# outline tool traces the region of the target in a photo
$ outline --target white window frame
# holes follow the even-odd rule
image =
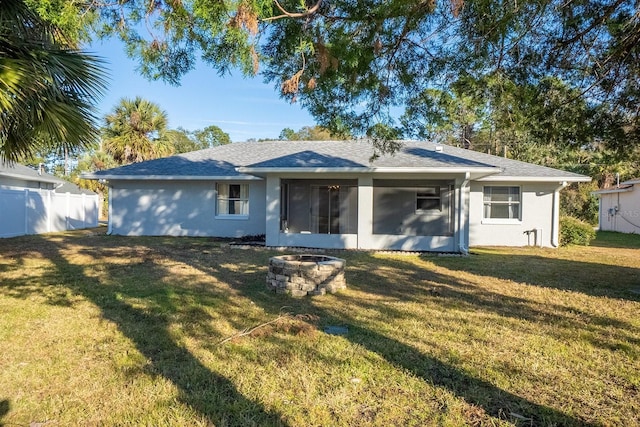
[[[245,183],[229,182],[220,182],[216,184],[216,207],[215,218],[226,219],[248,219],[249,215],[249,184]],[[240,212],[236,213],[229,213],[231,203],[236,203],[240,201]],[[239,197],[230,197],[230,192],[231,186],[239,186]],[[226,213],[225,211],[224,206],[226,206]]]
[[[438,186],[428,186],[426,187],[416,188],[415,196],[416,206],[415,210],[416,214],[421,214],[433,212],[442,212],[442,197],[441,188]],[[423,209],[419,207],[419,200],[438,200],[437,208]],[[436,194],[433,195],[423,194],[434,188]]]
[[[520,186],[514,185],[495,185],[491,186],[484,186],[482,193],[482,224],[521,224],[522,222],[523,207],[522,198],[522,190]],[[486,216],[486,210],[487,204],[491,205],[495,205],[518,206],[518,218],[494,218]],[[500,188],[517,189],[518,200],[497,201],[486,200],[486,194],[488,189],[493,189],[495,188]]]

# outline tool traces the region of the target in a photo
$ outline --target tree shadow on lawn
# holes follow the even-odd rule
[[[2,421],[2,418],[9,413],[10,409],[10,404],[9,400],[3,399],[5,400],[0,400],[0,427],[4,427],[4,425]]]
[[[423,256],[428,260],[439,266],[459,271],[463,271],[477,275],[502,279],[524,284],[577,292],[592,296],[624,299],[632,301],[640,301],[640,268],[629,267],[556,258],[526,253],[526,248],[508,253],[490,253],[472,254],[467,257],[441,257],[430,255]]]
[[[313,298],[294,299],[267,291],[264,284],[268,257],[276,253],[248,250],[243,254],[241,250],[232,255],[240,266],[245,263],[244,267],[234,271],[226,270],[219,265],[214,268],[180,256],[181,261],[212,274],[222,274],[224,281],[274,316],[281,312],[283,304],[299,313],[312,314],[320,318],[319,327],[330,325],[347,325],[349,329],[346,339],[381,356],[391,364],[408,371],[434,385],[448,389],[468,402],[479,407],[490,416],[511,421],[517,424],[523,422],[518,416],[525,416],[524,425],[592,425],[585,420],[571,416],[553,408],[538,404],[504,390],[484,380],[472,376],[461,369],[422,352],[410,345],[384,335],[372,329],[365,320],[356,319],[351,311],[320,307]],[[430,286],[424,284],[425,272],[416,270],[414,265],[392,260],[381,260],[366,254],[358,254],[358,261],[347,261],[348,266],[361,270],[370,280],[356,286],[360,291],[403,300],[433,298],[429,291]],[[467,290],[453,291],[444,299],[443,308],[447,309],[449,303],[453,305],[464,304],[468,310],[492,310],[504,315],[533,317],[540,321],[551,321],[543,314],[529,312],[535,310],[515,300],[499,304],[490,303],[499,295],[485,295],[484,299],[476,301],[477,294],[467,289],[471,286],[446,276],[430,273],[428,280]],[[394,283],[381,278],[367,267],[372,265],[387,267],[403,272],[408,276],[401,282],[412,284],[401,289]],[[355,298],[345,303],[345,307],[357,307],[375,311],[382,309],[374,302],[368,303]],[[384,307],[384,316],[407,317],[405,313]],[[345,293],[336,297],[347,300],[351,297]],[[333,255],[346,257],[350,254],[334,253]],[[263,263],[263,267],[257,266],[254,262]],[[254,263],[245,261],[253,257]],[[244,324],[239,329],[251,326]]]
[[[319,327],[330,325],[349,325],[349,332],[344,338],[382,357],[391,364],[406,370],[432,384],[448,389],[468,402],[483,409],[487,415],[520,423],[517,418],[509,418],[512,412],[533,419],[524,424],[590,425],[586,420],[531,401],[471,375],[453,364],[444,362],[411,345],[377,331],[364,319],[355,318],[351,310],[324,306],[312,298],[297,300],[267,291],[264,284],[269,257],[277,253],[261,250],[229,250],[210,240],[178,239],[152,240],[147,248],[144,239],[110,236],[100,236],[97,248],[91,238],[76,240],[83,252],[102,262],[108,262],[110,251],[119,252],[128,247],[133,257],[139,244],[143,263],[150,263],[157,271],[157,280],[170,275],[165,263],[155,262],[163,259],[192,266],[230,287],[228,291],[235,292],[263,309],[267,316],[277,316],[287,304],[296,312],[319,315]],[[283,425],[282,416],[266,411],[264,407],[242,395],[228,379],[211,371],[189,352],[178,344],[168,331],[170,314],[191,317],[193,326],[189,331],[195,338],[208,340],[221,335],[205,326],[211,321],[210,314],[192,307],[185,313],[161,291],[145,294],[86,274],[84,267],[68,262],[64,253],[71,243],[42,239],[41,251],[55,263],[57,271],[78,279],[70,285],[73,291],[97,305],[106,319],[113,321],[149,361],[153,372],[168,379],[180,389],[180,399],[199,413],[216,423],[235,425]],[[397,258],[377,258],[370,254],[337,252],[333,255],[348,258],[347,281],[354,292],[362,292],[376,297],[366,301],[355,298],[349,291],[337,296],[348,305],[360,307],[393,319],[400,319],[411,315],[389,307],[381,308],[375,298],[402,301],[435,301],[442,309],[487,310],[505,317],[522,318],[537,323],[561,322],[563,339],[576,330],[592,323],[603,327],[591,331],[604,348],[607,342],[601,337],[607,324],[623,330],[630,325],[616,324],[614,319],[591,317],[584,322],[577,320],[563,307],[549,307],[544,304],[532,304],[527,300],[488,291],[460,278],[423,269]],[[119,278],[136,272],[114,264],[112,270],[104,272],[113,283]],[[253,325],[244,316],[232,316],[229,322],[237,331]],[[123,299],[147,299],[153,304],[150,309],[133,307]],[[372,270],[372,266],[392,270],[398,277],[386,277]],[[219,309],[242,309],[225,300]],[[216,304],[216,295],[203,299],[204,304]],[[467,259],[454,259],[462,267]]]
[[[576,307],[548,301],[540,301],[493,291],[473,282],[473,276],[457,275],[457,271],[476,273],[472,268],[465,268],[466,258],[426,258],[438,266],[440,262],[460,267],[452,269],[452,275],[433,270],[416,268],[416,264],[405,261],[401,257],[391,258],[371,258],[359,256],[349,264],[355,268],[356,281],[349,280],[349,287],[400,302],[405,301],[437,305],[444,312],[450,311],[474,313],[481,312],[490,312],[502,317],[528,321],[522,325],[517,321],[508,328],[523,328],[522,333],[540,333],[554,337],[561,342],[570,342],[581,338],[607,351],[626,353],[632,361],[638,358],[640,345],[640,331],[633,324],[593,312],[585,312]],[[471,402],[481,406],[491,415],[498,416],[512,411],[533,418],[534,424],[577,425],[589,424],[585,419],[578,419],[542,405],[538,405],[502,390],[485,381],[471,377],[463,372],[434,358],[426,357],[408,345],[378,334],[374,339],[362,338],[372,333],[359,319],[352,318],[348,310],[337,315],[346,324],[354,326],[361,333],[349,339],[385,356],[388,360],[455,392]],[[389,316],[393,320],[408,316],[404,313],[390,311],[388,307],[380,309],[378,300],[362,301],[347,293],[338,297],[353,300],[345,304],[359,305],[373,311],[377,308],[383,316]],[[621,271],[624,275],[635,269],[599,265],[595,268],[608,268],[604,275]],[[630,394],[626,396],[631,401],[640,397],[637,387],[629,383]],[[492,258],[490,264],[507,265],[511,260],[510,256],[499,259]],[[376,273],[375,268],[389,269],[395,272],[395,276],[382,276]],[[593,271],[589,265],[582,280],[586,280]],[[571,290],[578,291],[584,287],[574,282]],[[543,286],[544,281],[541,277],[538,286]],[[577,262],[579,269],[584,267],[583,263]],[[534,264],[530,261],[523,264],[530,266]]]
[[[501,317],[526,320],[540,326],[553,325],[553,328],[545,328],[545,334],[566,341],[574,340],[580,331],[586,332],[582,337],[588,337],[593,345],[609,350],[622,350],[636,357],[640,341],[637,327],[627,322],[594,313],[587,313],[576,307],[547,301],[541,302],[489,290],[461,277],[440,273],[427,269],[417,269],[415,265],[405,262],[400,259],[382,259],[376,258],[369,262],[379,267],[392,269],[400,274],[399,278],[405,285],[401,287],[389,281],[370,284],[362,279],[355,281],[363,291],[381,295],[401,301],[412,301],[437,300],[437,304],[444,309],[453,309],[474,312],[481,310],[495,313]],[[448,259],[442,260],[436,257],[430,257],[426,259],[437,265],[446,266],[456,273],[460,271],[474,274],[478,274],[472,265],[465,264],[466,258]],[[512,257],[490,257],[490,264],[507,265],[513,261]],[[360,273],[363,277],[371,275],[371,269],[363,268]],[[574,281],[572,285],[575,292],[585,286]],[[529,258],[522,266],[535,266],[534,262]],[[610,267],[604,274],[612,274],[616,269]],[[538,276],[538,286],[543,286],[544,280]],[[361,301],[354,301],[353,304],[367,304]],[[587,271],[585,276],[590,277],[591,271]],[[486,277],[486,271],[482,271]]]
[[[72,292],[94,304],[101,310],[102,318],[113,322],[126,337],[130,339],[149,364],[143,369],[146,374],[166,378],[179,389],[179,400],[215,425],[244,426],[287,426],[280,415],[266,410],[262,405],[243,396],[230,380],[212,371],[204,365],[187,349],[178,344],[169,331],[171,315],[187,317],[192,321],[189,327],[197,329],[211,319],[205,311],[192,307],[183,312],[171,302],[166,292],[155,289],[140,290],[133,287],[121,286],[117,283],[118,275],[128,275],[127,266],[113,265],[113,271],[106,271],[107,278],[91,277],[85,273],[87,267],[69,262],[65,256],[68,240],[42,238],[38,246],[42,256],[46,257],[56,266],[51,274],[74,279],[65,284]],[[90,248],[91,241],[73,241],[82,245],[81,253],[91,255],[98,265],[112,250],[117,251],[122,242],[114,239],[99,248]],[[19,291],[20,283],[15,283],[9,296],[26,298],[30,294],[51,292],[45,287],[56,287],[45,283],[39,289],[31,286]],[[135,307],[126,301],[137,298],[146,300],[148,307]],[[161,265],[155,265],[157,280],[168,274]],[[63,304],[56,300],[48,299],[48,303],[58,305],[73,305],[72,299]],[[201,331],[211,336],[215,336],[215,331]],[[135,257],[135,249],[131,255]]]

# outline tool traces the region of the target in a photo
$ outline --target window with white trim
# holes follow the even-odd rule
[[[249,184],[216,183],[217,197],[216,215],[221,216],[237,215],[242,216],[247,216],[249,213],[248,207],[249,201]]]
[[[516,186],[485,186],[483,190],[484,210],[483,217],[486,219],[506,219],[521,220],[521,194],[520,187]]]
[[[419,213],[429,211],[441,211],[441,200],[440,187],[433,186],[435,187],[430,187],[418,188],[416,192],[416,213]]]

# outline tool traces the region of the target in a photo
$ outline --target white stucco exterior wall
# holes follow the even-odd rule
[[[126,235],[214,236],[219,237],[239,237],[249,235],[265,234],[265,185],[263,181],[244,181],[240,182],[222,181],[228,183],[247,183],[249,187],[249,216],[216,218],[216,190],[215,181],[111,181],[110,229],[113,234]]]
[[[497,182],[496,182],[472,182],[469,203],[469,240],[471,246],[520,246],[535,245],[549,247],[558,241],[558,227],[553,218],[554,204],[554,194],[560,188],[558,183]],[[483,186],[518,186],[521,190],[521,220],[500,220],[492,219],[488,220],[483,218]],[[542,230],[537,232],[532,230]],[[540,237],[535,236],[539,233]]]
[[[520,246],[533,245],[552,246],[557,240],[557,224],[553,223],[554,195],[559,188],[559,183],[487,182],[471,182],[463,197],[460,187],[464,179],[456,176],[455,213],[456,230],[453,236],[402,236],[374,235],[371,230],[372,180],[371,176],[360,176],[358,195],[358,234],[328,235],[288,234],[280,232],[280,177],[268,176],[263,181],[237,181],[249,184],[249,216],[234,218],[215,218],[216,192],[215,181],[111,181],[110,231],[114,234],[130,235],[214,236],[221,237],[236,237],[265,234],[267,246],[301,246],[327,248],[345,248],[462,251],[467,242],[471,246]],[[521,219],[517,221],[483,220],[483,189],[485,185],[521,187]],[[526,233],[533,230],[542,230],[539,237],[536,232]]]

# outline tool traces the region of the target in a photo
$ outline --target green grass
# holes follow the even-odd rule
[[[598,238],[591,244],[596,246],[618,248],[631,248],[640,249],[640,235],[636,234],[630,234],[614,232],[607,232],[603,231],[598,233]]]
[[[121,237],[104,235],[102,230],[0,239],[0,425],[11,426],[47,422],[46,426],[91,425],[341,426],[374,425],[640,425],[640,237],[601,232],[591,247],[541,248],[476,248],[468,258],[327,251],[346,259],[348,289],[335,295],[298,299],[268,292],[264,285],[268,258],[279,253],[263,249],[232,249],[223,241],[205,238]],[[273,320],[283,313],[291,314],[248,335],[220,342],[244,330]],[[322,332],[329,324],[349,327],[346,336],[335,336]]]

